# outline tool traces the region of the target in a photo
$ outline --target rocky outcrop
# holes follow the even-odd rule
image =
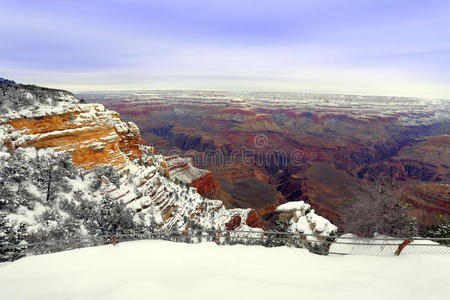
[[[225,226],[227,230],[234,230],[240,226],[241,222],[242,221],[240,216],[238,215],[234,215],[229,222],[226,223]]]
[[[336,235],[337,231],[337,227],[328,220],[316,214],[314,210],[311,206],[303,201],[293,201],[281,205],[276,208],[276,212],[280,213],[279,219],[289,221],[289,225],[287,229],[288,232],[304,234],[301,239],[303,244],[307,249],[312,250],[312,247],[320,245],[324,238],[325,237]]]
[[[215,198],[218,193],[219,189],[219,185],[217,181],[213,177],[212,173],[208,173],[203,176],[197,179],[194,179],[190,184],[190,186],[196,188],[197,192],[211,199]]]
[[[245,223],[250,227],[255,228],[263,228],[263,225],[261,219],[255,210],[250,210],[250,211],[247,216]]]
[[[138,146],[140,137],[139,129],[133,122],[125,123],[120,120],[118,113],[107,110],[100,104],[76,104],[67,108],[64,113],[46,116],[30,117],[9,120],[6,124],[10,125],[16,130],[24,132],[21,138],[11,143],[9,147],[21,147],[50,148],[56,151],[64,151],[70,153],[75,164],[83,168],[90,169],[96,166],[111,164],[120,169],[124,168],[128,159],[132,160],[140,158],[140,151]]]
[[[159,168],[166,176],[175,181],[190,185],[192,187],[196,188],[197,192],[206,197],[214,199],[219,192],[220,191],[218,182],[215,179],[210,171],[197,168],[192,164],[192,159],[188,158],[184,158],[174,155],[166,157],[161,155],[153,155],[149,157],[144,158],[159,165]]]

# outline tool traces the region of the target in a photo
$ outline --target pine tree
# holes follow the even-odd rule
[[[5,213],[0,212],[0,262],[8,261],[12,261],[20,258],[26,255],[26,244],[24,240],[27,236],[27,229],[25,224],[20,224],[16,227],[11,224],[8,220]]]
[[[97,217],[97,221],[99,225],[99,228],[102,234],[112,235],[121,234],[132,233],[134,228],[133,217],[131,210],[124,205],[126,204],[122,201],[114,201],[107,195],[103,200],[100,205],[99,213]]]

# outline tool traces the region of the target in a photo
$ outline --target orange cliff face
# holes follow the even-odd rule
[[[74,162],[79,168],[91,169],[100,165],[112,165],[121,170],[125,166],[127,159],[133,160],[140,157],[139,143],[140,135],[139,128],[132,122],[125,123],[121,121],[117,112],[106,110],[102,104],[76,104],[67,109],[64,113],[38,117],[26,117],[18,119],[13,119],[8,122],[14,129],[22,131],[23,135],[10,147],[23,147],[50,148],[56,151],[65,151],[71,154]]]
[[[203,176],[199,178],[192,181],[190,185],[191,186],[196,188],[198,193],[199,193],[211,199],[215,198],[218,193],[219,189],[219,185],[218,183],[213,176],[212,173],[208,173]]]

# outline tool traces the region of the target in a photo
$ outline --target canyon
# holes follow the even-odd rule
[[[190,157],[194,166],[211,171],[207,179],[197,181],[197,190],[208,197],[220,199],[227,208],[253,208],[265,227],[271,227],[277,218],[276,207],[286,202],[304,200],[320,214],[339,224],[339,207],[354,197],[354,191],[363,181],[381,177],[394,178],[401,186],[401,200],[411,205],[410,212],[421,224],[430,224],[437,221],[436,215],[448,216],[450,212],[450,104],[448,100],[393,97],[288,93],[188,91],[125,91],[89,93],[77,95],[89,102],[100,102],[110,109],[119,112],[123,120],[135,122],[141,130],[141,138],[165,156]]]

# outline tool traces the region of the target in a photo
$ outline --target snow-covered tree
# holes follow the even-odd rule
[[[373,237],[375,233],[381,234],[394,237],[409,237],[416,233],[414,221],[406,215],[406,209],[399,201],[398,189],[396,188],[395,184],[384,179],[378,179],[364,184],[358,189],[354,189],[355,198],[340,207],[339,213],[344,230],[348,233],[352,233],[362,237]]]
[[[133,215],[131,210],[124,205],[123,201],[116,201],[112,200],[109,196],[106,196],[101,203],[98,213],[97,220],[100,230],[102,234],[111,234],[109,235],[132,233],[134,230]]]
[[[8,219],[6,213],[0,211],[0,262],[8,261],[12,261],[24,256],[25,254],[26,244],[25,240],[27,236],[26,224],[21,223],[17,225],[11,223]]]

